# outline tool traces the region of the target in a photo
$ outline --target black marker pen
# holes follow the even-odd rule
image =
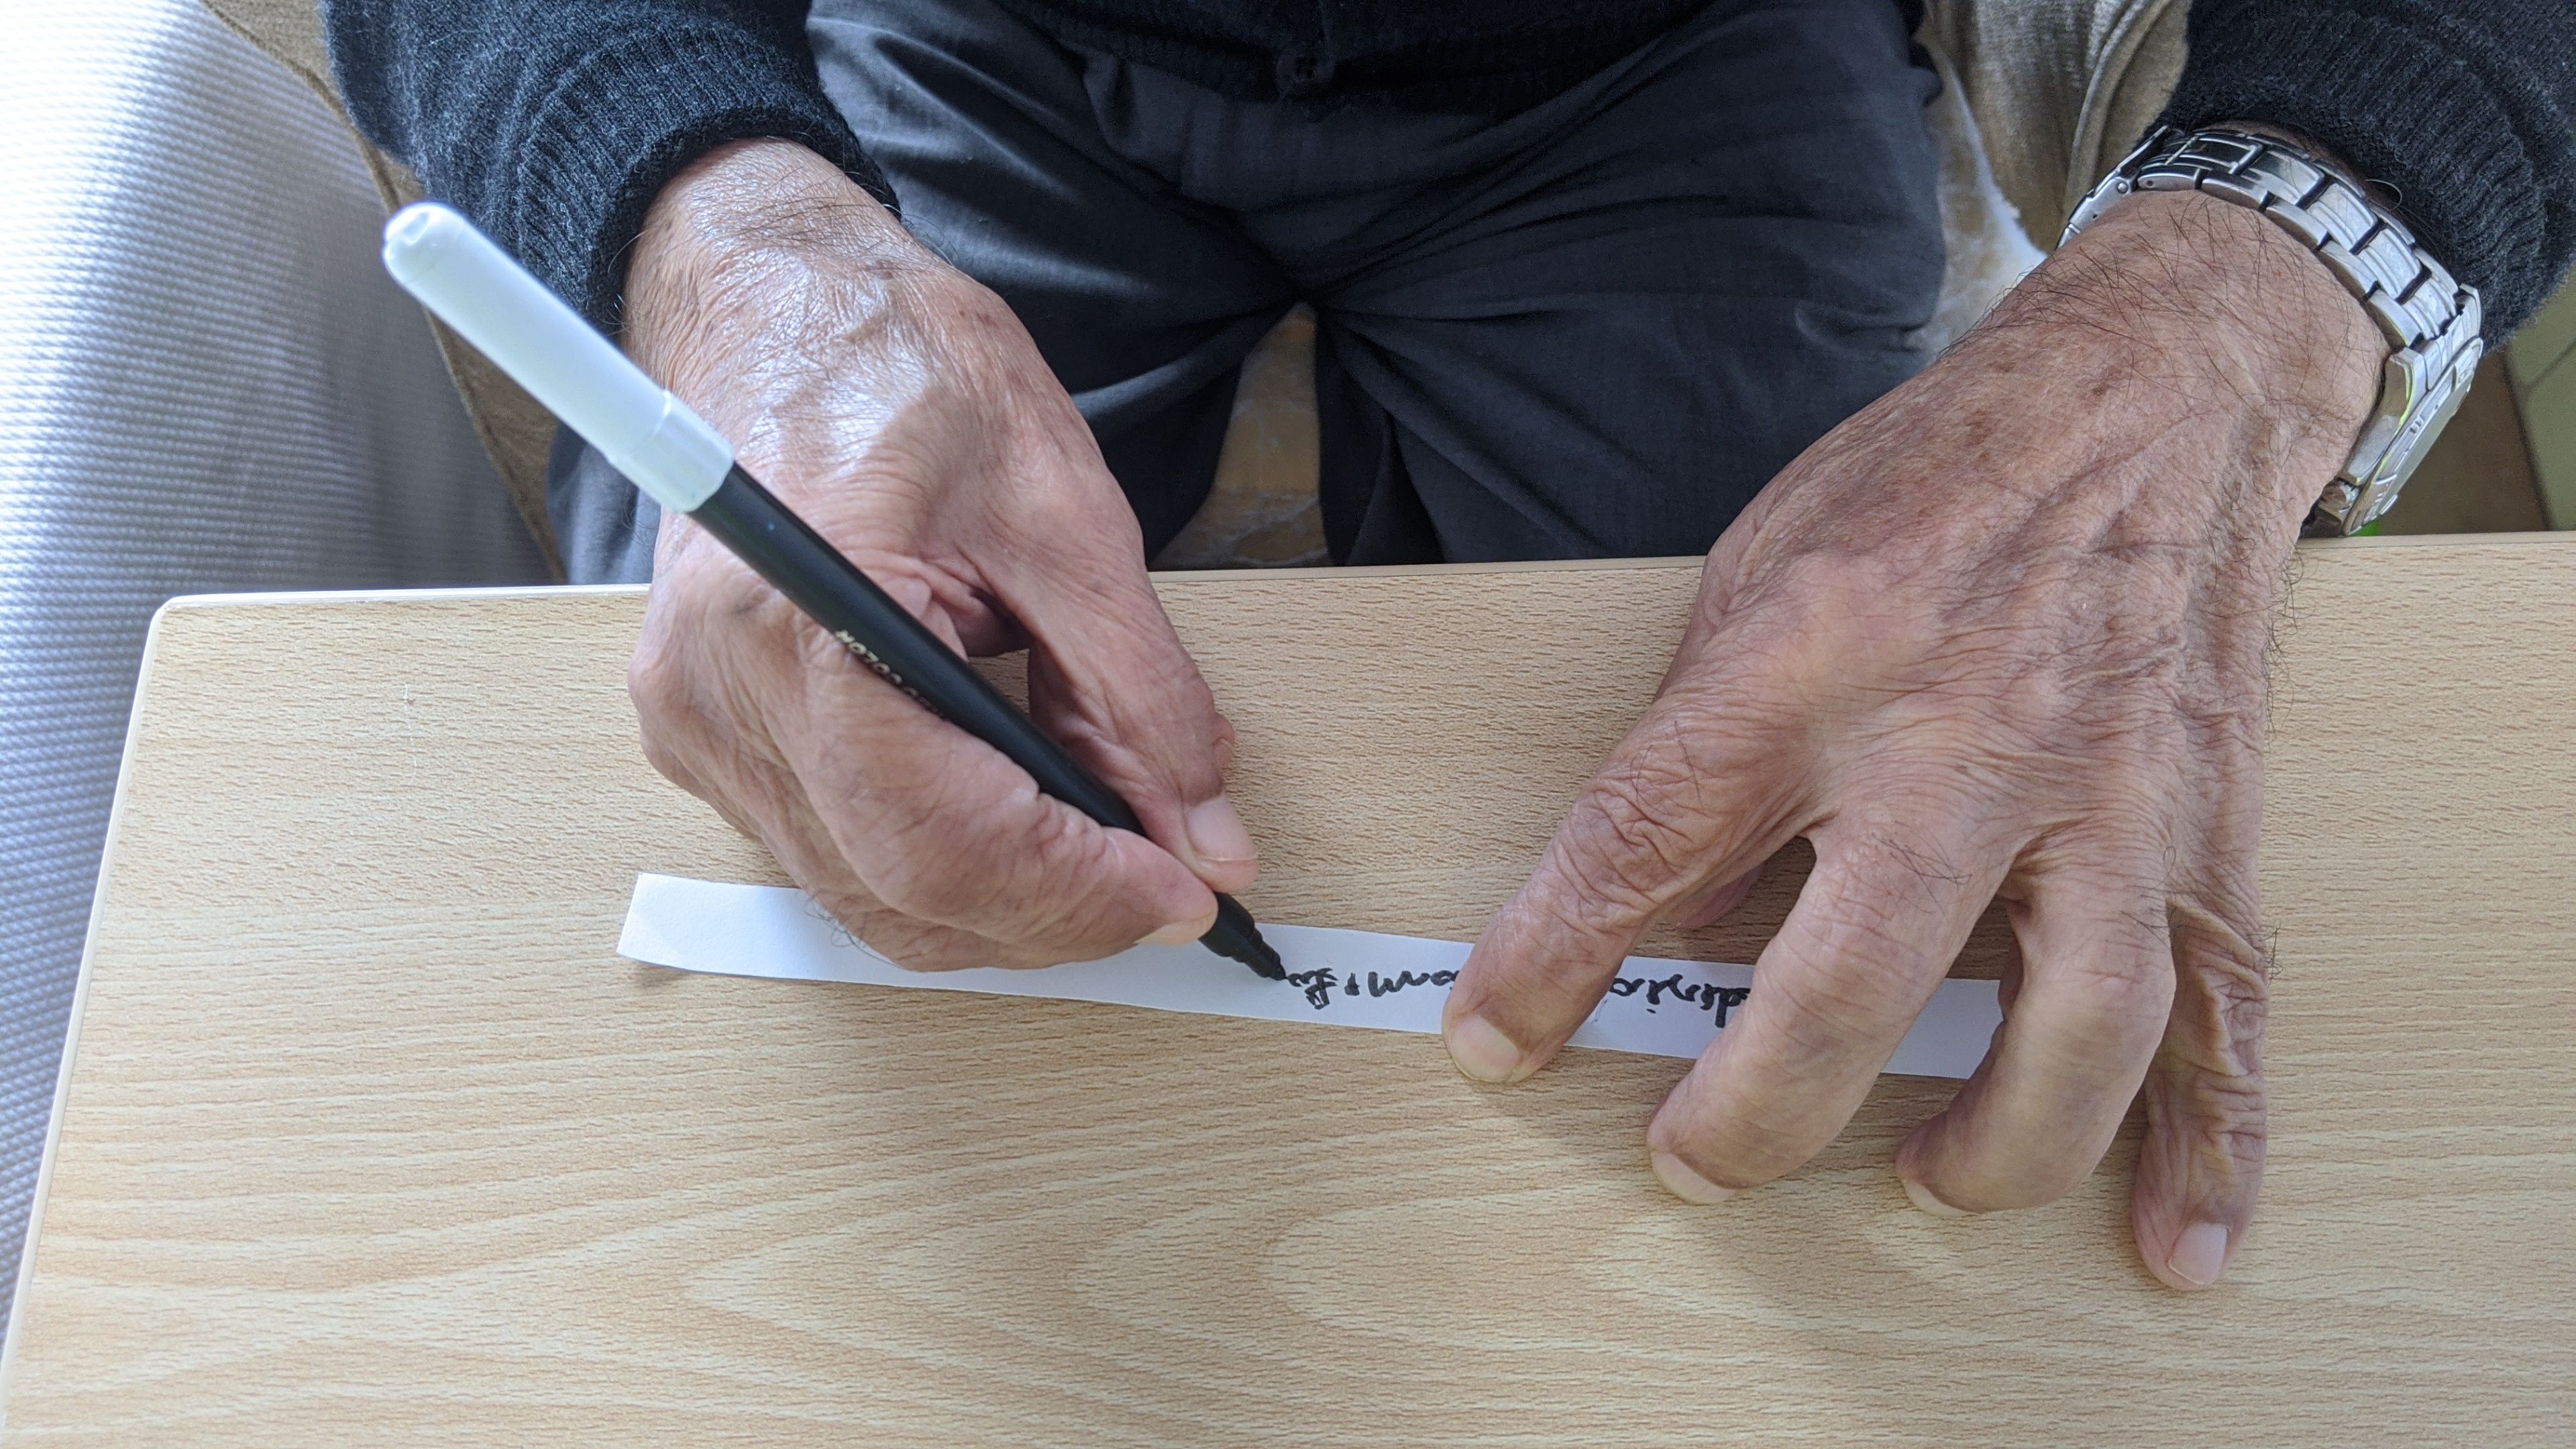
[[[398,282],[589,442],[617,469],[665,507],[688,514],[873,669],[929,710],[996,748],[1030,775],[1041,789],[1104,826],[1144,834],[1134,810],[976,674],[970,666],[737,464],[729,444],[458,213],[434,202],[404,207],[385,230],[384,264]],[[1201,943],[1270,979],[1285,980],[1285,967],[1242,905],[1220,892],[1216,922]]]

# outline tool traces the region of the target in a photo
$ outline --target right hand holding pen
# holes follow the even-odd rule
[[[879,678],[693,522],[665,514],[646,620],[628,676],[650,761],[773,852],[793,878],[872,948],[915,969],[1041,965],[1106,956],[1137,942],[1195,940],[1215,917],[1214,891],[1241,890],[1255,873],[1252,843],[1222,791],[1232,732],[1151,591],[1136,522],[1079,415],[1004,302],[918,245],[889,213],[824,160],[787,141],[744,141],[708,153],[661,191],[648,215],[628,273],[626,349],[732,442],[746,467],[950,645],[975,656],[1028,647],[1031,716],[1134,807],[1152,840],[1103,827],[1047,795],[995,749],[938,719]]]

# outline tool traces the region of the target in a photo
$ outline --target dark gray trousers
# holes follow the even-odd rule
[[[1930,317],[1943,268],[1935,166],[1922,112],[1937,82],[1917,64],[1891,0],[1727,0],[1552,99],[1507,117],[1232,100],[1157,70],[1059,45],[992,0],[816,0],[808,25],[824,86],[884,169],[918,238],[1009,301],[1088,420],[1156,551],[1183,527],[1208,492],[1242,359],[1283,312],[1301,299],[1316,308],[1322,519],[1336,561],[1382,563],[1698,553],[1799,450],[1920,365],[1910,334]],[[574,442],[558,449],[554,517],[575,580],[648,578],[653,507]]]

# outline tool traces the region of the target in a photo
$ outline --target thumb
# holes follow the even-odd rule
[[[1234,734],[1155,596],[1140,564],[1112,581],[1060,592],[1061,581],[1050,581],[1014,607],[1032,642],[1028,661],[1032,717],[1134,808],[1149,838],[1179,859],[1213,890],[1231,892],[1249,886],[1257,871],[1256,850],[1247,829],[1224,791]]]

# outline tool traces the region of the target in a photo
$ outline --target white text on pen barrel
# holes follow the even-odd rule
[[[873,651],[846,631],[835,631],[835,637],[876,673],[926,707],[930,707],[929,701],[907,683],[903,676],[891,667]]]

